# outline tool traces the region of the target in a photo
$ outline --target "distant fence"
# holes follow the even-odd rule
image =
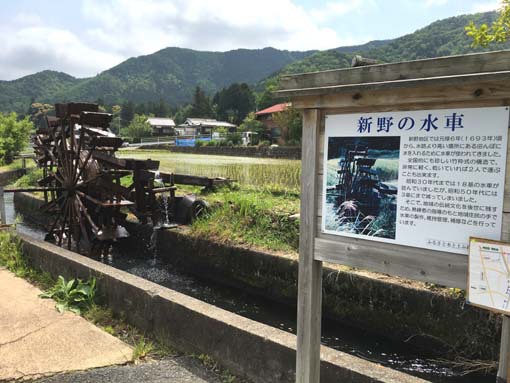
[[[175,139],[175,146],[190,147],[194,147],[197,141],[211,141],[213,137],[209,136],[196,136],[198,137],[188,138],[181,138]]]
[[[148,146],[162,144],[167,144],[171,145],[188,147],[195,146],[196,141],[202,141],[221,140],[225,139],[224,134],[212,133],[214,134],[202,135],[189,135],[167,136],[147,137],[141,138],[140,144],[133,144],[133,146]]]

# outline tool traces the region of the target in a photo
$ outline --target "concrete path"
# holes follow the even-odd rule
[[[197,361],[189,357],[175,357],[153,362],[136,365],[115,366],[54,376],[38,380],[37,383],[138,383],[219,383],[222,381],[212,372],[207,371],[203,365]]]
[[[61,314],[57,311],[53,300],[38,298],[41,291],[22,279],[16,277],[6,269],[0,269],[0,381],[44,376],[61,372],[88,369],[117,364],[124,364],[132,359],[132,349],[123,342],[101,330],[81,317],[68,312]]]

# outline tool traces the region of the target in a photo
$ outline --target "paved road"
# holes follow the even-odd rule
[[[152,362],[135,365],[114,366],[73,373],[63,374],[37,380],[36,383],[94,383],[98,382],[105,383],[221,383],[221,381],[214,373],[207,371],[203,365],[196,360],[189,357],[174,357]]]
[[[132,349],[125,343],[103,331],[81,317],[69,312],[61,314],[56,310],[54,301],[37,297],[41,291],[23,279],[15,277],[11,272],[0,268],[0,381],[34,377],[66,371],[81,370],[117,364],[124,364],[132,359]]]

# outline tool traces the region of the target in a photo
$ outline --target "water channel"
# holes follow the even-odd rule
[[[273,302],[266,298],[246,293],[246,292],[203,280],[182,271],[168,263],[162,261],[148,251],[147,254],[119,252],[119,248],[114,247],[111,254],[101,260],[112,266],[237,314],[295,334],[296,324],[296,316],[295,309]],[[325,320],[322,331],[322,343],[327,346],[422,378],[434,383],[491,383],[495,381],[495,376],[472,375],[463,376],[449,368],[420,356],[410,347],[403,343],[390,341],[376,334]],[[42,240],[45,232],[22,221],[15,227],[18,231]],[[16,216],[11,195],[6,195],[6,209],[8,222],[15,222]]]

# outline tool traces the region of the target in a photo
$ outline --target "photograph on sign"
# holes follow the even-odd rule
[[[502,219],[509,116],[508,107],[481,108],[363,113],[326,116],[324,150],[324,173],[321,230],[326,233],[450,252],[468,254],[469,236],[500,239]]]
[[[467,300],[469,304],[475,305],[493,311],[510,315],[510,243],[506,243],[476,238],[471,238],[469,249],[469,269],[467,295]]]
[[[326,229],[338,232],[344,232],[395,239],[396,216],[400,137],[330,137],[328,143],[329,152],[338,154],[338,158],[329,159],[327,167],[328,187],[326,195],[329,204],[335,205],[336,209],[326,210],[325,225]]]

